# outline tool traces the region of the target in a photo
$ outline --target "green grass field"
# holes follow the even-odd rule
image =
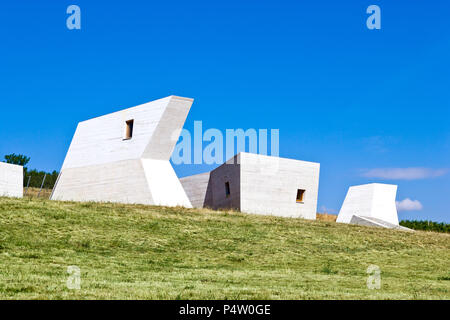
[[[338,224],[331,222],[279,218],[204,210],[125,205],[59,202],[37,199],[12,199],[0,198],[0,299],[450,299],[450,234],[423,232],[407,232]],[[372,291],[367,288],[367,267],[373,263],[381,268],[381,289]],[[74,265],[81,269],[81,290],[67,289],[67,267]]]

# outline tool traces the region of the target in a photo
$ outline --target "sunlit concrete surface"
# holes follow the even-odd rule
[[[15,197],[19,198],[23,197],[23,167],[18,165],[8,164],[9,163],[0,162],[0,196]]]
[[[348,191],[338,216],[337,222],[389,228],[399,228],[399,223],[395,200],[396,198],[397,186],[388,184],[372,183],[368,184],[355,186],[350,187]]]

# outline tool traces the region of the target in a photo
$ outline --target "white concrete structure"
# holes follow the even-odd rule
[[[194,99],[170,96],[165,98],[79,123],[51,197],[52,200],[111,202],[130,203],[155,205],[192,207],[169,161],[193,101]]]
[[[240,153],[211,172],[182,178],[180,180],[194,207],[209,207],[214,209],[229,208],[248,213],[312,219],[316,219],[320,164],[316,163],[268,156],[248,153]]]
[[[397,185],[375,183],[355,186],[350,187],[348,191],[338,216],[337,222],[342,223],[347,223],[371,226],[376,226],[388,228],[400,228],[398,218],[395,200],[396,199]]]
[[[18,165],[8,164],[9,163],[0,162],[0,196],[15,197],[19,198],[23,197],[23,167]]]

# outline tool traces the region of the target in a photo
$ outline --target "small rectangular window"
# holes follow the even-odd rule
[[[303,203],[304,196],[305,190],[301,189],[298,189],[297,192],[296,202],[301,203]]]
[[[130,120],[126,121],[126,126],[125,135],[124,139],[127,140],[132,138],[133,134],[133,130],[134,120]]]
[[[226,197],[229,197],[230,195],[230,186],[229,182],[225,182],[225,189]]]

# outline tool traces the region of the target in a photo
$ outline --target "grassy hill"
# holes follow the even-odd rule
[[[0,198],[0,299],[354,299],[450,299],[450,235],[428,232],[407,232],[337,224],[333,222],[290,219],[192,209],[106,204],[55,202],[39,199],[12,199]],[[366,268],[373,263],[381,268],[381,290],[368,290]],[[67,266],[77,265],[81,270],[81,290],[69,290],[66,286]]]

